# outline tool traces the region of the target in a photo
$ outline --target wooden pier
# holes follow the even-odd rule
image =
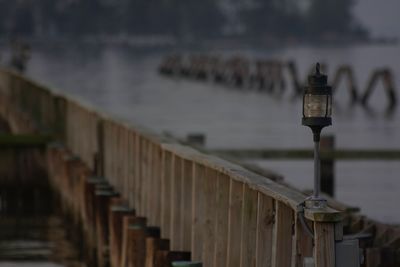
[[[9,123],[12,134],[28,135],[37,134],[52,136],[53,141],[47,145],[47,170],[51,185],[63,204],[62,208],[70,222],[83,232],[84,240],[84,253],[88,266],[137,267],[198,266],[209,267],[256,267],[275,266],[279,267],[302,266],[305,258],[314,258],[315,267],[335,267],[335,243],[343,239],[343,213],[331,208],[316,211],[304,209],[302,204],[307,195],[248,170],[241,166],[181,144],[170,138],[159,136],[139,126],[116,120],[67,96],[39,85],[14,73],[0,70],[0,116]],[[309,234],[301,222],[303,218],[312,231],[314,238]]]

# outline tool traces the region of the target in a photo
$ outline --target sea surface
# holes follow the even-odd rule
[[[170,49],[142,49],[117,46],[76,45],[71,43],[67,46],[62,43],[33,48],[27,75],[43,84],[72,95],[118,117],[144,126],[160,133],[167,132],[182,139],[191,133],[203,133],[207,136],[206,148],[273,148],[277,149],[300,148],[312,148],[312,137],[309,129],[301,125],[301,100],[292,98],[293,91],[288,80],[286,92],[280,96],[205,82],[161,76],[157,71],[158,65],[164,56],[177,51]],[[399,45],[351,45],[345,46],[304,46],[273,48],[245,48],[213,47],[185,53],[205,53],[227,57],[239,55],[252,59],[262,59],[295,60],[303,80],[310,69],[316,62],[326,63],[328,76],[331,81],[338,66],[349,63],[354,69],[357,85],[363,92],[372,72],[380,68],[390,68],[394,76],[395,88],[399,94],[400,76]],[[362,213],[376,220],[392,223],[400,223],[400,214],[397,204],[400,200],[400,161],[339,161],[335,162],[336,197],[341,201],[361,208]],[[346,82],[342,82],[334,97],[333,126],[323,130],[324,134],[334,135],[337,149],[400,149],[400,114],[397,108],[389,117],[386,113],[387,99],[380,82],[370,99],[370,108],[366,110],[360,106],[351,106]],[[312,189],[313,165],[310,160],[258,160],[256,164],[283,174],[286,181],[301,189]],[[2,62],[7,60],[6,50]]]

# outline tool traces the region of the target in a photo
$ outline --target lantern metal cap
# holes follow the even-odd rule
[[[331,95],[332,93],[332,87],[327,85],[327,79],[328,81],[327,75],[321,74],[320,69],[320,63],[318,63],[317,62],[315,71],[316,70],[315,74],[311,75],[308,76],[308,85],[305,89],[305,94],[322,95]]]
[[[316,71],[314,75],[309,75],[308,77],[308,81],[310,86],[318,86],[316,87],[322,86],[326,86],[327,84],[327,75],[321,74],[320,69],[320,63],[317,63],[316,66]]]

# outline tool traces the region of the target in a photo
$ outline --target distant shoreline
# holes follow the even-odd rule
[[[384,37],[363,39],[357,38],[330,38],[315,40],[301,40],[297,38],[286,38],[282,39],[272,38],[261,38],[227,37],[207,39],[201,40],[192,38],[180,39],[173,36],[165,35],[118,35],[112,36],[98,35],[94,36],[72,37],[32,37],[20,36],[19,39],[33,46],[42,46],[47,44],[52,45],[88,45],[111,46],[124,46],[134,48],[180,48],[184,49],[193,48],[215,48],[228,49],[233,48],[237,49],[244,48],[268,48],[296,46],[330,46],[367,45],[398,45],[399,39],[395,37]],[[0,37],[0,45],[5,46],[9,44],[11,39],[10,37]]]

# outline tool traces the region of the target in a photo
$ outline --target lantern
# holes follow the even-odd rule
[[[303,113],[302,124],[311,128],[313,133],[314,147],[314,190],[313,195],[306,200],[306,205],[308,208],[317,209],[326,207],[326,201],[320,197],[320,154],[319,147],[320,135],[322,128],[331,125],[332,121],[331,117],[332,113],[332,92],[331,87],[327,85],[327,76],[320,73],[320,64],[317,62],[315,75],[311,75],[307,78],[309,83],[304,92],[303,99]]]

